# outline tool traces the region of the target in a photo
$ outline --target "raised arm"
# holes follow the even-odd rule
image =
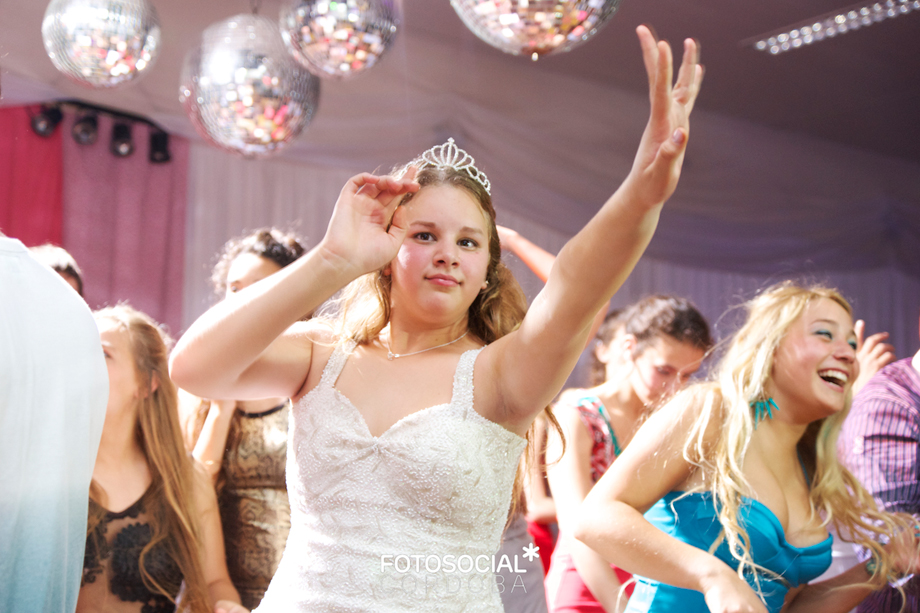
[[[496,228],[499,236],[502,248],[513,252],[544,284],[548,279],[556,256],[538,246],[514,230],[498,224]]]
[[[546,286],[534,302],[519,330],[498,341],[486,363],[496,370],[503,415],[495,415],[497,421],[516,431],[524,430],[561,387],[583,348],[593,318],[626,279],[651,239],[663,204],[676,188],[689,132],[689,117],[702,80],[702,68],[697,64],[698,48],[696,42],[689,39],[684,43],[684,56],[676,83],[672,88],[672,55],[667,42],[657,42],[645,26],[637,28],[649,81],[651,112],[632,169],[623,183],[588,224],[564,246],[553,266]]]
[[[296,323],[306,314],[314,310],[337,291],[359,276],[382,267],[394,257],[405,235],[402,210],[396,208],[404,193],[419,190],[412,171],[403,180],[364,174],[351,178],[341,192],[325,236],[318,246],[289,266],[218,303],[196,321],[179,341],[170,359],[170,373],[179,386],[202,397],[249,399],[272,397],[297,397],[308,375],[315,329],[308,323]]]
[[[528,267],[544,284],[548,279],[555,260],[556,256],[536,245],[513,229],[500,225],[496,227],[503,249],[508,249],[524,262]],[[588,343],[595,337],[607,314],[609,305],[605,304],[597,311],[586,339]]]
[[[673,401],[649,418],[632,439],[627,447],[589,493],[580,510],[575,536],[606,559],[629,572],[678,587],[702,592],[712,613],[766,613],[766,608],[752,589],[727,565],[713,555],[666,534],[642,516],[652,505],[670,491],[683,489],[691,477],[693,466],[683,457],[683,443],[696,412],[687,408],[684,402]]]

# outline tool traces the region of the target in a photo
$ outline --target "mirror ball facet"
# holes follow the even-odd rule
[[[107,88],[116,86],[131,80],[150,68],[156,58],[160,44],[160,28],[155,8],[145,0],[52,0],[48,6],[42,24],[42,36],[47,54],[56,68],[74,81],[95,88]]]
[[[451,4],[466,26],[479,38],[502,51],[515,55],[529,55],[535,60],[538,56],[567,51],[585,42],[613,17],[619,6],[621,0],[451,0]]]
[[[372,67],[391,46],[398,32],[398,12],[391,0],[293,0],[281,11],[280,22],[282,36],[286,45],[297,61],[317,76],[333,79],[345,79],[356,75]]]
[[[269,155],[299,135],[315,113],[319,97],[319,80],[298,64],[285,48],[276,22],[256,15],[242,14],[212,25],[204,31],[200,45],[187,56],[182,74],[179,96],[196,130],[207,140],[218,147],[250,157]]]

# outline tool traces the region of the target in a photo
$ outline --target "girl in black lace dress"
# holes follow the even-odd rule
[[[108,369],[109,396],[104,427],[93,475],[83,577],[76,612],[102,611],[120,613],[163,613],[175,611],[245,613],[227,573],[217,504],[209,478],[200,470],[196,470],[184,449],[178,422],[176,389],[167,372],[167,344],[165,335],[150,318],[126,305],[103,309],[95,313]]]

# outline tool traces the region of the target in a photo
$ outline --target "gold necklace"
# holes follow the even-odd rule
[[[407,357],[447,346],[456,343],[465,337],[469,333],[468,329],[463,335],[449,342],[410,353],[402,354],[395,354],[390,350],[389,337],[389,333],[386,340],[387,352],[387,359],[391,361],[398,358]]]

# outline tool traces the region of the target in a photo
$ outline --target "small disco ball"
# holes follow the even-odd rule
[[[502,51],[515,55],[529,55],[535,60],[540,56],[569,50],[585,42],[613,17],[619,6],[619,0],[452,0],[451,4],[466,26],[479,38]]]
[[[50,0],[42,24],[42,36],[47,54],[57,69],[79,83],[96,88],[113,87],[133,79],[149,68],[157,57],[161,36],[158,18],[154,7],[145,0]]]
[[[201,44],[187,56],[182,73],[179,97],[197,131],[207,140],[218,147],[250,157],[270,155],[296,137],[311,120],[318,105],[320,81],[298,64],[285,49],[276,22],[256,15],[242,14],[209,26],[203,33]]]
[[[295,0],[282,11],[280,18],[281,32],[285,43],[292,54],[302,65],[314,74],[323,78],[338,79],[350,78],[372,67],[389,48],[397,35],[399,23],[396,9],[392,0]]]

